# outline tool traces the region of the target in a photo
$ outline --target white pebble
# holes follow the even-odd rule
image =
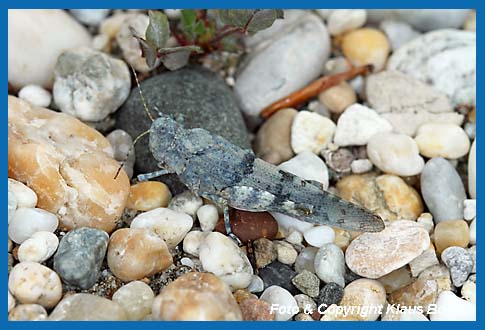
[[[247,257],[235,243],[232,239],[218,232],[210,232],[201,244],[199,251],[199,258],[205,271],[212,272],[232,288],[237,289],[247,288],[252,278],[253,273],[253,269]]]
[[[200,207],[197,211],[197,217],[199,221],[202,231],[206,232],[211,231],[213,231],[218,221],[219,217],[218,211],[216,206],[209,204]]]
[[[366,10],[360,9],[335,9],[337,10],[332,10],[328,18],[327,25],[329,33],[334,36],[360,27],[364,25],[366,21],[367,15]]]
[[[263,292],[260,298],[261,300],[266,302],[273,306],[278,307],[278,308],[275,312],[275,321],[286,321],[290,319],[299,312],[299,308],[297,303],[294,297],[285,289],[281,287],[277,286],[270,286]]]
[[[45,231],[41,231],[35,233],[21,244],[18,251],[18,258],[20,262],[29,261],[36,262],[40,263],[50,258],[55,252],[59,244],[59,241],[56,235],[50,232]]]
[[[417,223],[421,224],[427,231],[429,235],[430,234],[434,231],[434,224],[433,217],[431,213],[423,213],[418,217],[417,222]]]
[[[463,285],[461,289],[461,292],[462,298],[474,304],[476,304],[476,283],[470,280],[467,280]]]
[[[371,171],[373,166],[372,162],[368,159],[357,159],[352,161],[351,166],[352,173],[357,174],[367,173],[367,172]]]
[[[154,299],[154,293],[148,285],[140,281],[133,281],[121,287],[113,294],[112,301],[116,302],[123,308],[127,315],[129,320],[140,320],[147,315],[151,313]]]
[[[304,236],[305,240],[309,245],[320,248],[324,245],[329,243],[333,243],[335,236],[335,232],[331,227],[323,225],[324,226],[316,226],[304,232],[303,236]]]
[[[168,208],[178,212],[185,213],[191,216],[195,220],[196,215],[197,211],[203,204],[202,199],[198,196],[189,191],[186,191],[173,197],[169,203]]]
[[[470,302],[460,298],[456,296],[453,292],[449,291],[444,291],[440,293],[436,302],[436,306],[437,312],[430,315],[431,321],[476,321],[476,305]]]
[[[52,97],[51,93],[40,86],[36,85],[27,85],[20,89],[18,96],[19,98],[29,102],[33,105],[41,107],[48,107],[51,103]]]
[[[334,143],[339,146],[366,145],[374,134],[382,132],[391,132],[393,129],[391,124],[385,119],[379,116],[377,112],[363,105],[355,103],[347,108],[338,119],[336,131],[335,132]]]
[[[247,288],[249,292],[254,293],[258,293],[263,291],[264,289],[264,283],[260,276],[254,275],[253,275],[251,279],[251,281]]]
[[[291,146],[293,150],[297,154],[303,151],[310,151],[317,154],[331,142],[335,131],[336,126],[333,121],[316,113],[305,111],[300,111],[294,118],[291,129]]]
[[[10,292],[9,290],[8,292],[8,312],[9,312],[15,307],[16,301],[15,303],[15,298],[13,296]]]
[[[134,218],[129,228],[144,228],[149,229],[166,242],[169,248],[173,248],[181,242],[192,227],[193,223],[193,219],[189,215],[166,208],[158,208],[142,213]]]
[[[372,163],[384,172],[390,174],[394,174],[400,176],[410,176],[420,174],[424,167],[424,160],[419,154],[419,150],[416,142],[409,136],[402,134],[387,132],[389,133],[378,133],[371,137],[367,146],[367,154]]]
[[[344,276],[345,272],[345,265],[344,254],[342,250],[335,244],[330,243],[326,244],[319,249],[315,256],[314,265],[316,274],[320,279],[326,283],[333,282],[338,284],[343,287],[345,286]]]
[[[71,14],[79,21],[84,24],[94,26],[98,26],[106,17],[109,13],[110,9],[70,9]]]
[[[294,230],[299,231],[301,234],[312,228],[314,225],[310,223],[302,221],[284,214],[276,212],[270,212],[273,217],[274,217],[278,224],[279,230],[285,235],[290,232]]]
[[[290,244],[284,241],[275,241],[275,245],[277,254],[277,260],[282,263],[285,264],[291,265],[295,262],[298,255],[298,254],[294,247]]]
[[[404,44],[413,39],[414,39],[420,35],[420,33],[414,30],[411,25],[407,23],[399,21],[389,20],[383,20],[380,25],[380,29],[384,31],[390,43],[393,50],[397,49]]]
[[[22,243],[29,238],[36,232],[43,231],[54,232],[58,225],[58,219],[56,215],[39,208],[18,208],[14,217],[10,223],[8,229],[8,234],[11,240],[18,244]]]
[[[328,170],[326,165],[323,160],[313,153],[308,151],[303,151],[291,159],[280,164],[278,167],[280,169],[298,176],[306,180],[311,180],[320,182],[323,186],[323,189],[327,189],[329,184]]]
[[[12,191],[8,190],[8,223],[10,223],[13,218],[14,218],[17,207],[17,200],[15,195]]]
[[[184,257],[180,259],[180,260],[181,265],[188,266],[186,267],[194,268],[195,266],[195,264],[192,259],[191,259],[187,257]]]
[[[468,221],[475,219],[476,215],[476,199],[466,199],[464,202],[464,219]]]
[[[163,10],[166,15],[169,19],[179,19],[181,16],[181,10],[179,9],[165,9]]]
[[[303,241],[303,237],[302,233],[296,230],[292,229],[286,237],[286,241],[294,245],[301,245]]]
[[[459,126],[454,124],[440,123],[430,123],[419,126],[415,140],[419,148],[420,153],[424,156],[429,158],[438,157],[442,157],[450,159],[456,159],[468,154],[470,147],[470,141],[464,130]]]
[[[30,262],[21,262],[14,267],[9,274],[8,287],[10,291],[19,302],[25,304],[38,304],[48,308],[55,306],[62,296],[62,285],[59,276],[52,270],[38,263]]]
[[[114,158],[118,161],[123,164],[123,168],[127,174],[130,179],[133,174],[133,167],[136,160],[135,149],[133,145],[133,141],[131,136],[125,131],[121,129],[117,129],[109,133],[106,137],[110,143],[113,149],[114,154]]]
[[[27,208],[32,208],[36,206],[38,199],[36,193],[30,188],[21,182],[17,181],[13,179],[9,178],[8,181],[8,190],[15,194],[17,202],[17,209],[22,207]]]
[[[183,241],[183,250],[184,252],[192,255],[198,257],[199,255],[199,249],[202,242],[207,236],[210,233],[208,232],[194,231],[190,231],[185,237]]]
[[[474,219],[470,224],[470,243],[471,245],[475,245],[476,243],[476,219]]]

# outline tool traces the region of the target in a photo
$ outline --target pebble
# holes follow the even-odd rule
[[[382,231],[378,233],[364,233],[353,240],[347,249],[345,257],[347,265],[352,271],[361,276],[375,279],[383,276],[407,264],[429,248],[430,244],[430,239],[426,230],[413,221],[401,220],[392,222]]]
[[[131,179],[133,175],[133,168],[136,160],[135,149],[133,145],[133,140],[129,134],[123,130],[119,129],[115,129],[106,136],[106,138],[109,142],[112,147],[114,154],[114,158],[118,161],[129,178]]]
[[[197,257],[199,256],[199,252],[200,246],[202,242],[206,238],[209,233],[210,232],[203,232],[195,230],[194,231],[190,231],[185,237],[183,240],[183,250],[184,252],[192,255]]]
[[[357,101],[357,96],[351,85],[346,82],[343,82],[326,90],[320,93],[318,97],[319,101],[331,112],[336,114],[340,114],[346,109]]]
[[[431,321],[476,321],[476,305],[458,297],[451,291],[442,291],[438,297],[436,304],[437,312],[430,315]]]
[[[397,20],[390,19],[382,21],[379,25],[379,28],[385,33],[391,45],[392,50],[395,51],[408,42],[420,36],[419,32],[413,29],[413,28],[410,24]]]
[[[275,315],[271,311],[271,305],[265,301],[259,300],[256,296],[252,295],[248,295],[238,302],[242,315],[244,321],[272,321],[275,319]],[[236,294],[241,291],[242,290],[237,290]]]
[[[336,127],[336,126],[331,120],[316,113],[308,111],[300,111],[294,118],[291,129],[291,146],[293,150],[297,154],[304,151],[310,151],[317,154],[323,149],[325,149],[332,140]]]
[[[127,316],[123,308],[117,303],[108,299],[95,295],[83,293],[75,293],[77,294],[68,295],[62,299],[49,316],[48,320],[53,321],[105,321],[128,320]]]
[[[10,272],[8,282],[8,288],[11,293],[17,299],[19,303],[26,304],[38,304],[48,309],[56,305],[61,298],[62,294],[62,285],[58,275],[50,269],[38,263],[32,262],[19,262]]]
[[[137,211],[149,211],[158,208],[166,208],[169,204],[172,197],[171,193],[168,187],[164,183],[156,181],[148,181],[144,182],[140,182],[131,186],[130,191],[126,205],[126,207]]]
[[[306,180],[311,180],[316,181],[322,183],[324,189],[328,189],[329,181],[328,170],[326,165],[320,157],[309,151],[302,151],[297,155],[289,160],[280,164],[278,167],[280,169],[298,176]]]
[[[72,230],[65,235],[61,240],[57,251],[54,257],[54,268],[64,282],[70,285],[84,289],[88,289],[94,285],[101,275],[101,269],[106,252],[109,238],[106,232],[98,229],[84,227]]]
[[[327,309],[327,307],[333,304],[339,305],[344,295],[344,288],[336,283],[330,282],[321,289],[317,298],[317,302],[318,306],[322,311]]]
[[[332,10],[327,20],[327,25],[329,33],[334,36],[356,29],[361,27],[365,24],[367,16],[366,10],[362,9],[335,9],[337,10]]]
[[[19,248],[17,253],[17,257],[20,262],[28,261],[41,263],[45,261],[51,257],[55,252],[58,246],[59,241],[56,235],[50,232],[44,231],[40,231],[35,233],[29,238],[22,243]]]
[[[415,140],[418,145],[421,154],[426,157],[430,158],[437,157],[442,157],[450,159],[456,159],[468,154],[470,147],[470,141],[466,133],[460,126],[452,124],[434,123],[421,125],[418,131]]]
[[[294,286],[304,294],[314,298],[318,296],[319,294],[320,279],[313,273],[306,270],[304,270],[291,279]]]
[[[360,28],[346,33],[343,37],[341,47],[344,55],[356,66],[371,64],[374,66],[374,72],[381,71],[384,67],[390,51],[390,45],[384,33],[374,28]]]
[[[91,38],[88,31],[63,10],[46,10],[9,10],[8,15],[8,82],[16,88],[34,84],[48,89],[52,86],[54,69],[57,58],[64,50],[82,46],[90,46]]]
[[[468,158],[468,190],[471,198],[476,198],[476,140],[474,140],[472,144]]]
[[[372,170],[373,166],[372,162],[368,159],[357,159],[352,161],[351,166],[352,173],[357,174],[361,174],[369,172]]]
[[[411,271],[413,277],[418,277],[421,272],[430,267],[439,264],[439,262],[434,247],[430,247],[429,249],[425,251],[419,256],[414,259],[409,263],[409,267]]]
[[[275,246],[277,254],[277,260],[283,264],[292,265],[296,260],[298,253],[295,249],[290,243],[283,241],[275,241]]]
[[[278,255],[275,244],[271,240],[264,238],[259,238],[253,242],[253,246],[255,263],[257,268],[263,268],[271,263],[276,260]]]
[[[367,146],[367,153],[369,158],[373,164],[384,172],[389,174],[393,174],[401,176],[410,176],[419,174],[423,170],[424,164],[423,158],[419,155],[419,151],[417,143],[407,135],[389,132],[384,132],[373,135],[369,140]]]
[[[314,265],[316,273],[319,278],[326,283],[334,282],[338,284],[343,287],[345,286],[344,273],[345,275],[345,265],[344,254],[340,248],[334,244],[329,243],[322,246],[318,251],[315,256]]]
[[[335,238],[333,242],[336,245],[345,252],[346,249],[350,243],[352,239],[352,236],[350,232],[336,227],[332,227],[335,233]]]
[[[438,294],[443,291],[450,290],[455,290],[455,288],[452,284],[450,274],[450,272],[447,267],[440,263],[439,265],[432,266],[420,273],[418,279],[430,280],[436,280],[438,287]]]
[[[14,218],[17,207],[17,203],[18,203],[15,195],[12,191],[8,190],[8,224],[10,223],[13,218]]]
[[[36,193],[26,185],[16,180],[9,178],[8,181],[8,190],[14,194],[16,202],[16,208],[34,208],[37,204],[38,199]]]
[[[26,85],[20,89],[18,93],[18,97],[36,106],[44,107],[48,107],[51,103],[52,97],[51,93],[42,87],[37,85]]]
[[[154,299],[154,294],[151,288],[143,282],[139,281],[133,281],[119,288],[113,295],[112,300],[120,305],[124,310],[129,320],[140,320],[151,313]]]
[[[432,213],[425,212],[427,213],[423,213],[418,217],[417,222],[421,225],[427,230],[429,234],[432,234],[434,230],[434,226],[433,217],[431,214]]]
[[[316,302],[309,296],[305,294],[298,294],[294,296],[294,297],[296,301],[299,308],[299,312],[305,314],[305,310],[308,314],[308,312],[313,313],[317,308]],[[311,315],[306,314],[309,316]]]
[[[108,266],[114,275],[124,281],[138,280],[153,275],[166,269],[173,263],[173,259],[165,241],[152,231],[144,228],[123,228],[114,232],[111,236],[108,247],[107,258]]]
[[[396,291],[389,295],[389,303],[393,304],[397,306],[421,306],[425,312],[435,303],[438,296],[438,286],[436,280],[429,280],[419,279],[411,284],[403,288]]]
[[[69,9],[70,13],[80,22],[87,25],[92,26],[98,26],[106,17],[109,13],[111,9]]]
[[[12,294],[11,294],[9,290],[8,293],[8,312],[9,312],[15,307],[16,303],[15,299]]]
[[[464,201],[464,219],[468,221],[475,219],[476,215],[476,199],[467,199],[465,200]]]
[[[472,219],[474,220],[470,223],[469,231],[470,229],[470,244],[474,245],[475,243],[476,245],[476,219]]]
[[[295,269],[297,272],[301,272],[305,270],[315,273],[315,256],[319,249],[314,247],[306,247],[301,250],[301,251],[297,257],[296,261],[295,262]]]
[[[172,320],[176,321],[187,320],[211,320],[215,321],[228,320],[242,320],[242,316],[241,311],[227,284],[216,276],[210,273],[205,273],[191,272],[181,276],[164,288],[156,298],[153,304],[152,313],[154,320]]]
[[[120,25],[116,35],[116,41],[122,52],[124,60],[137,71],[140,72],[148,72],[152,69],[147,64],[145,58],[141,56],[142,54],[139,42],[133,35],[133,31],[140,36],[144,36],[149,23],[149,19],[148,15],[142,14],[135,14],[124,19]]]
[[[263,36],[258,33],[257,39],[267,38],[254,47],[259,51],[254,51],[236,78],[234,90],[242,111],[254,121],[259,121],[258,116],[263,108],[297,90],[307,85],[319,76],[324,64],[330,53],[330,39],[324,23],[315,15],[309,12],[301,11],[294,11],[291,16],[295,19],[284,19],[265,31]],[[298,65],[305,62],[304,66]],[[287,62],[291,57],[291,63]]]
[[[9,310],[8,319],[10,321],[41,321],[46,320],[48,315],[46,310],[43,306],[36,304],[22,304],[17,306],[10,311]]]
[[[263,291],[264,289],[264,283],[260,276],[254,275],[253,275],[250,283],[247,288],[248,291],[254,293],[258,293]]]
[[[258,130],[254,144],[254,148],[256,156],[269,163],[277,165],[288,160],[294,156],[294,153],[291,147],[291,129],[293,121],[298,112],[294,109],[288,108],[277,112],[264,122]]]
[[[202,231],[207,232],[213,231],[219,219],[219,214],[216,206],[209,204],[200,207],[196,212]]]
[[[304,232],[303,236],[304,236],[306,242],[310,245],[319,248],[329,243],[333,243],[335,239],[335,233],[332,228],[328,226],[323,225],[321,226],[316,226]]]
[[[169,248],[173,248],[181,242],[193,226],[193,220],[190,215],[167,208],[160,207],[155,209],[142,213],[135,217],[131,223],[130,228],[136,229],[137,228],[143,228],[148,230],[162,239],[163,239]]]
[[[453,284],[457,287],[461,287],[468,277],[472,271],[474,264],[472,257],[468,254],[467,250],[461,247],[456,246],[452,246],[447,248],[443,251],[441,255],[441,259],[450,271],[451,277]]]
[[[439,223],[443,221],[455,220],[463,218],[463,203],[466,198],[466,192],[462,180],[457,172],[450,162],[442,158],[432,158],[426,164],[421,175],[421,192],[424,200],[430,212],[432,213],[435,223]]]
[[[253,273],[253,269],[247,257],[229,237],[217,232],[211,232],[204,240],[201,244],[199,250],[199,258],[205,271],[212,272],[234,289],[246,288],[250,283]]]
[[[354,306],[347,315],[340,314],[338,315],[333,315],[330,313],[324,316],[326,319],[333,320],[373,321],[377,320],[381,313],[380,313],[386,302],[386,292],[383,286],[377,281],[370,279],[359,279],[352,282],[345,287],[343,296],[339,306],[349,306],[348,308]],[[360,312],[358,306],[365,307],[370,312],[366,313]]]
[[[290,319],[298,313],[299,309],[297,303],[295,299],[290,292],[279,286],[274,285],[267,288],[263,293],[260,298],[262,300],[267,302],[272,305],[278,305],[279,308],[275,311],[275,321],[286,321]]]
[[[201,198],[188,190],[184,192],[177,195],[173,197],[168,206],[168,208],[177,212],[184,213],[189,215],[195,220],[196,215],[198,209],[204,204]]]
[[[146,102],[151,109],[163,109],[163,113],[176,118],[183,118],[184,128],[203,128],[223,137],[232,143],[246,149],[250,148],[249,140],[246,126],[232,91],[218,74],[198,66],[192,66],[171,72],[166,72],[143,80],[140,84]],[[135,87],[122,107],[116,112],[117,118],[117,128],[125,130],[130,136],[135,137],[146,131],[151,126],[151,121],[143,111],[143,105],[139,92],[139,88]],[[153,157],[150,149],[146,147],[148,143],[149,136],[142,137],[135,147],[136,153],[136,159],[135,170],[140,173],[147,173],[159,170],[157,162]],[[186,190],[185,186],[173,175],[165,175],[158,180],[167,183],[174,195]],[[158,114],[152,111],[152,115],[156,118]]]
[[[476,31],[476,11],[470,11],[464,24],[464,29],[470,31]]]
[[[467,280],[463,285],[461,289],[461,292],[462,298],[474,304],[476,304],[476,283],[470,280]]]
[[[475,32],[446,29],[429,32],[407,43],[393,53],[387,64],[387,69],[400,71],[432,86],[447,95],[450,99],[453,107],[458,106],[474,106],[476,102],[476,36]]]
[[[112,158],[113,154],[109,142],[97,131],[68,115],[33,106],[26,102],[9,95],[8,102],[9,126],[9,160],[8,165],[10,177],[22,182],[28,182],[30,187],[38,196],[37,206],[58,216],[61,229],[69,230],[73,228],[87,226],[111,232],[114,228],[124,209],[129,190],[129,179],[123,170],[113,179],[119,168],[118,162]]]
[[[413,220],[417,219],[423,211],[423,203],[419,194],[415,189],[407,184],[404,180],[397,176],[391,175],[386,175],[376,176],[372,174],[365,174],[363,175],[351,175],[344,178],[339,181],[336,186],[340,197],[351,202],[361,205],[378,215],[384,220],[398,220],[402,219]]]
[[[263,281],[265,289],[271,286],[276,286],[281,287],[293,294],[299,293],[299,291],[293,284],[291,280],[297,275],[293,268],[287,265],[281,263],[275,260],[274,262],[259,270],[259,275]]]
[[[58,58],[55,69],[55,78],[53,88],[54,101],[61,111],[85,121],[101,121],[120,107],[128,97],[131,87],[131,79],[128,67],[123,61],[110,57],[104,53],[86,48],[64,51]]]
[[[39,208],[20,208],[15,211],[15,214],[8,227],[8,235],[11,240],[17,244],[21,244],[37,232],[43,231],[54,232],[58,226],[58,219],[54,214]]]
[[[296,246],[301,246],[303,241],[303,234],[296,230],[291,230],[285,238],[286,241]]]
[[[382,118],[373,110],[365,106],[356,103],[347,108],[338,119],[337,126],[334,138],[334,143],[339,146],[364,145],[368,144],[372,136],[377,133],[390,132],[393,130],[392,125],[386,120]]]
[[[434,241],[438,255],[447,248],[451,246],[456,246],[464,248],[468,246],[470,238],[470,230],[467,223],[462,220],[452,220],[438,223],[435,228],[434,233]]]
[[[390,273],[383,276],[377,279],[385,288],[387,293],[390,294],[413,283],[414,280],[408,266],[404,266],[395,270]]]
[[[230,222],[232,231],[244,244],[249,241],[253,241],[262,238],[274,239],[278,232],[278,224],[274,216],[267,212],[253,212],[231,209],[230,211]],[[221,217],[215,228],[216,231],[226,234],[223,218]]]

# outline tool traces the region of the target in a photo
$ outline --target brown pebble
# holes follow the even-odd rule
[[[275,313],[271,313],[271,306],[268,302],[257,299],[257,297],[249,297],[239,302],[239,306],[243,317],[243,320],[248,321],[271,321],[275,319]]]
[[[343,82],[338,85],[334,86],[319,94],[319,101],[329,109],[333,113],[341,114],[346,108],[355,103],[357,99],[356,94],[352,87],[347,82]]]
[[[261,238],[254,241],[253,244],[254,254],[256,266],[258,268],[262,268],[276,260],[277,256],[277,252],[276,247],[273,242],[265,238]]]
[[[251,212],[232,209],[230,212],[230,221],[232,230],[239,238],[244,243],[262,238],[274,239],[278,232],[278,225],[275,219],[267,212]],[[221,216],[216,226],[215,230],[224,234],[226,234],[223,218]]]
[[[141,211],[148,211],[160,207],[167,207],[172,197],[171,193],[168,187],[164,183],[156,181],[147,181],[135,184],[130,187],[130,192],[128,198],[126,207],[134,210]]]
[[[469,228],[467,224],[464,220],[457,220],[455,221],[444,221],[437,224],[434,231],[434,241],[437,252],[439,254],[447,248],[451,246],[457,246],[465,248],[468,246],[470,236],[469,232]]]
[[[435,303],[438,296],[438,286],[436,280],[430,280],[418,279],[413,283],[403,288],[396,291],[389,295],[389,303],[404,306],[421,306],[426,311],[429,305]]]

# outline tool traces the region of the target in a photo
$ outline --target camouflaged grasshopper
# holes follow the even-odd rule
[[[281,213],[310,223],[333,226],[355,231],[378,232],[385,228],[381,218],[362,207],[344,200],[325,191],[320,182],[306,180],[282,170],[256,157],[251,150],[240,148],[221,137],[201,128],[187,129],[170,117],[162,114],[155,120],[148,110],[141,89],[138,83],[139,92],[146,112],[152,121],[151,129],[143,134],[149,133],[149,147],[161,170],[151,173],[139,175],[138,179],[142,181],[163,175],[173,173],[194,193],[212,201],[223,209],[226,232],[232,238],[239,242],[236,236],[232,233],[229,220],[229,207],[247,211],[258,212],[268,211]]]

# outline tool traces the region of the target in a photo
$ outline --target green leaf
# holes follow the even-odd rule
[[[247,32],[251,33],[255,33],[270,27],[274,22],[277,18],[283,18],[283,10],[263,9],[261,10],[256,10],[253,15],[247,27]]]
[[[181,19],[182,29],[188,37],[192,40],[194,40],[196,36],[196,34],[195,30],[197,14],[195,10],[182,10],[181,13]]]
[[[131,32],[134,38],[135,37],[136,38],[140,45],[140,47],[142,51],[142,57],[145,57],[147,64],[150,68],[153,68],[159,65],[159,60],[158,62],[157,54],[158,52],[156,48],[151,45],[144,39],[138,35],[134,29],[130,27]]]
[[[198,53],[202,53],[204,51],[198,46],[193,45],[190,45],[186,46],[181,46],[166,48],[162,48],[158,50],[159,57],[160,56],[161,56],[177,52],[184,51],[194,52]]]
[[[255,10],[249,9],[243,9],[245,10],[237,9],[222,9],[218,11],[219,18],[224,24],[244,28],[248,22],[251,18]]]
[[[152,47],[157,49],[165,47],[165,45],[170,35],[170,32],[168,20],[165,14],[160,11],[149,11],[149,17],[150,21],[145,34],[146,38],[146,42],[152,46]]]
[[[168,69],[172,71],[179,69],[186,65],[189,61],[190,53],[192,53],[188,50],[181,50],[179,51],[167,54],[161,57],[161,60],[164,66]]]

